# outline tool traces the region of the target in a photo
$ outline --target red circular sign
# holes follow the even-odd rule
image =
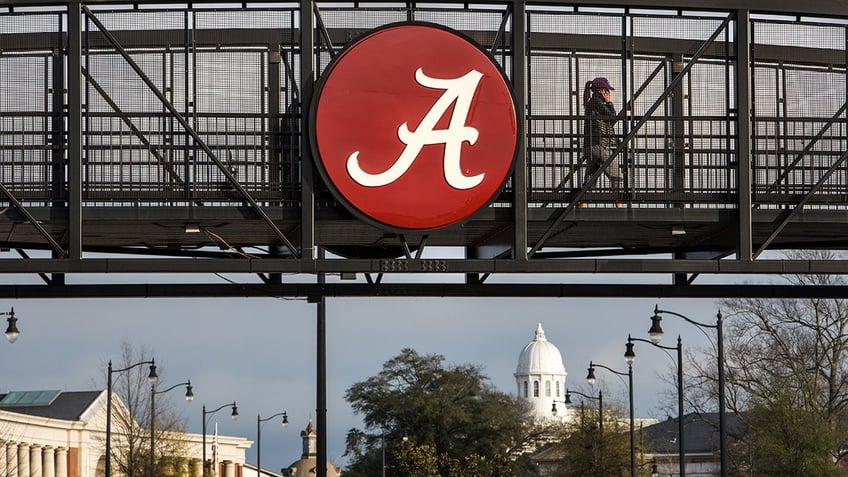
[[[494,198],[510,174],[517,148],[518,122],[513,97],[504,75],[496,63],[471,40],[436,25],[409,23],[388,26],[370,33],[358,40],[335,58],[320,82],[312,110],[312,146],[322,175],[339,199],[367,218],[389,227],[408,230],[426,230],[444,227],[463,221]]]

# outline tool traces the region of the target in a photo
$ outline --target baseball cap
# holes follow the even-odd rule
[[[603,89],[614,90],[614,89],[606,77],[598,77],[591,80],[592,87],[599,89]]]

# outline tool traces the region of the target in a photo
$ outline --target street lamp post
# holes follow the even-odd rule
[[[155,476],[154,468],[155,462],[154,457],[155,441],[154,437],[155,433],[155,394],[163,394],[180,386],[186,386],[186,390],[185,399],[190,402],[192,401],[194,397],[191,383],[188,381],[182,383],[176,384],[162,391],[156,391],[155,387],[155,383],[151,383],[150,414],[150,473],[151,477]]]
[[[630,457],[630,473],[631,477],[636,477],[635,440],[634,401],[633,378],[632,363],[628,362],[628,369],[627,373],[618,371],[606,366],[590,361],[587,377],[587,382],[592,386],[596,381],[594,370],[596,366],[607,370],[619,376],[628,376],[629,412],[629,417]]]
[[[556,403],[559,402],[568,405],[572,404],[571,398],[571,394],[576,394],[584,398],[598,401],[599,433],[599,461],[603,466],[604,460],[604,426],[603,403],[603,395],[602,390],[599,390],[597,396],[588,395],[578,391],[573,391],[566,389],[564,402],[555,400],[554,399],[551,412],[554,417],[558,414]]]
[[[260,415],[257,415],[257,477],[260,477],[261,471],[261,428],[264,422],[266,422],[276,417],[282,416],[281,426],[288,427],[288,419],[286,411],[284,411],[275,414],[267,418],[261,418]]]
[[[16,325],[17,319],[15,316],[15,314],[13,306],[9,312],[4,312],[0,313],[0,316],[8,316],[7,321],[8,325],[6,330],[5,335],[7,339],[10,343],[14,343],[18,337],[20,333]]]
[[[232,408],[231,418],[235,421],[238,417],[238,409],[235,401],[229,404],[225,404],[211,411],[207,411],[205,404],[202,407],[202,462],[203,469],[202,476],[206,477],[207,462],[206,461],[206,436],[207,420],[206,416],[214,413],[226,407],[231,406]]]
[[[121,369],[113,369],[111,359],[108,363],[107,378],[107,406],[106,429],[106,445],[105,468],[105,477],[111,477],[111,435],[112,381],[112,375],[118,373],[130,370],[138,366],[146,364],[150,365],[150,370],[148,375],[148,379],[153,385],[159,377],[156,373],[155,359],[147,361],[142,361]]]
[[[720,310],[716,315],[716,324],[712,325],[699,322],[673,311],[659,309],[656,304],[654,314],[651,318],[652,324],[648,335],[653,342],[658,343],[663,335],[663,331],[661,326],[662,314],[669,314],[678,317],[699,328],[702,332],[706,328],[715,329],[717,338],[718,393],[719,411],[720,468],[721,477],[727,477],[729,472],[728,461],[727,442],[726,413],[725,384],[725,373],[723,333],[723,318]]]
[[[649,340],[628,336],[628,340],[626,344],[625,359],[631,364],[635,359],[635,353],[633,349],[633,342],[638,341],[643,342],[664,350],[677,350],[677,365],[678,371],[677,375],[678,407],[679,416],[678,423],[679,471],[679,477],[685,477],[685,458],[684,435],[684,411],[683,388],[682,355],[682,341],[679,335],[677,347],[671,347],[660,345]]]
[[[578,391],[573,391],[566,388],[565,401],[560,401],[554,400],[553,403],[551,412],[553,416],[557,416],[558,412],[555,404],[558,402],[568,405],[572,404],[571,398],[571,394],[576,394],[585,398],[598,401],[599,417],[599,432],[602,438],[603,436],[603,427],[604,423],[603,416],[603,395],[602,390],[598,390],[598,396],[593,396],[582,393]]]

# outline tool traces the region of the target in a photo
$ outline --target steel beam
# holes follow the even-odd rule
[[[528,260],[527,215],[527,157],[526,137],[524,124],[519,124],[517,137],[518,143],[517,149],[518,153],[514,163],[513,182],[513,258],[517,260]],[[524,107],[527,102],[527,93],[525,73],[527,65],[526,54],[526,16],[525,3],[520,0],[514,0],[511,5],[512,24],[511,31],[513,68],[512,73],[512,82],[515,99],[516,108],[520,108],[519,117],[523,118],[526,114]]]
[[[300,256],[305,261],[313,260],[315,252],[315,188],[316,182],[314,161],[311,150],[309,132],[306,127],[301,127],[299,144],[301,161],[300,181],[301,185],[301,249]],[[301,92],[298,110],[301,118],[301,124],[305,123],[304,118],[308,116],[308,109],[312,101],[316,79],[315,66],[314,28],[300,28],[300,76]],[[300,0],[300,25],[314,25],[313,1],[309,0]]]
[[[82,255],[83,242],[82,191],[82,140],[83,136],[82,115],[82,7],[79,0],[68,1],[68,17],[67,21],[68,41],[67,67],[68,113],[68,140],[67,149],[68,171],[67,175],[68,189],[68,231],[67,252],[70,259],[80,259]],[[60,71],[53,74],[62,74]]]
[[[736,33],[736,58],[737,128],[736,135],[737,173],[738,235],[737,260],[744,261],[753,261],[752,216],[752,159],[750,138],[752,130],[751,117],[751,80],[752,76],[751,61],[751,44],[750,11],[742,9],[736,11],[735,19]]]
[[[637,8],[655,8],[675,11],[682,8],[707,11],[746,9],[756,13],[772,13],[792,15],[844,16],[845,12],[844,0],[821,0],[802,2],[791,0],[687,0],[683,3],[679,0],[593,0],[589,2],[581,2],[557,0],[535,0],[525,3],[535,6],[578,7],[580,8],[595,7],[622,8],[630,6]],[[173,0],[86,0],[85,4],[98,5],[173,5]],[[0,0],[0,7],[49,7],[65,4],[60,0]],[[203,4],[232,4],[232,0],[206,0]],[[368,3],[397,5],[397,0],[372,0]],[[446,0],[438,3],[468,5],[467,0]],[[279,0],[254,0],[251,4],[272,3],[279,3]]]
[[[325,297],[367,298],[374,297],[469,298],[609,298],[613,297],[634,298],[813,298],[848,298],[848,286],[755,285],[751,284],[705,285],[635,284],[622,282],[603,284],[546,284],[542,283],[502,284],[470,284],[466,283],[434,284],[410,283],[402,284],[336,283],[264,284],[260,283],[248,284],[225,283],[209,284],[163,283],[157,284],[122,284],[50,285],[0,285],[0,299],[37,299],[128,298],[273,298],[280,297],[303,298],[315,301]]]
[[[72,273],[87,274],[150,274],[187,273],[191,274],[242,273],[250,274],[269,273],[308,274],[369,273],[443,278],[451,274],[484,273],[506,277],[510,274],[606,274],[611,276],[686,273],[725,275],[848,274],[848,260],[787,260],[765,259],[746,261],[712,259],[684,259],[662,258],[657,259],[599,258],[550,259],[545,260],[477,259],[454,258],[448,259],[356,259],[294,260],[284,258],[243,259],[225,258],[211,258],[205,259],[187,258],[165,259],[149,258],[90,258],[83,260],[36,258],[28,260],[0,260],[0,274]]]

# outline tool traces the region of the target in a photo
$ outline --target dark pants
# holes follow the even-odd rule
[[[590,147],[584,156],[587,164],[583,185],[585,186],[589,179],[599,170],[601,166],[610,156],[613,150],[604,146],[596,145]],[[620,189],[623,179],[618,156],[616,156],[610,163],[605,171],[611,183],[612,189]]]

